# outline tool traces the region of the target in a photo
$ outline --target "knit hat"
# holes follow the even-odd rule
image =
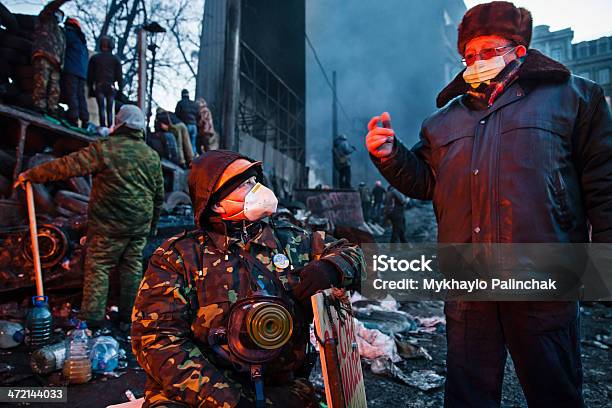
[[[79,32],[81,30],[81,26],[79,21],[75,18],[74,17],[70,17],[65,21],[65,25],[70,25],[75,27],[78,28]]]
[[[124,104],[120,109],[115,118],[115,124],[113,128],[113,131],[123,126],[131,129],[143,131],[145,130],[145,117],[142,111],[138,106],[129,104]]]
[[[464,54],[466,45],[469,41],[479,36],[494,35],[510,40],[519,45],[523,45],[528,48],[532,37],[532,18],[531,14],[527,9],[520,7],[517,8],[513,3],[504,1],[493,1],[493,2],[477,5],[468,10],[465,14],[458,28],[458,50],[461,55]]]

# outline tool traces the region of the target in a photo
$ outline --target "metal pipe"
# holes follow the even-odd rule
[[[237,150],[236,129],[237,113],[240,94],[240,36],[241,14],[241,0],[229,0],[228,6],[225,57],[224,82],[224,92],[222,116],[222,145],[224,149],[233,150]]]
[[[332,93],[333,91],[332,100],[332,185],[335,189],[339,187],[339,175],[338,170],[336,167],[336,163],[334,151],[334,146],[335,140],[338,135],[338,119],[337,104],[336,71],[333,71],[332,76]]]
[[[152,114],[152,96],[154,81],[154,75],[156,59],[156,51],[159,47],[154,43],[149,46],[152,52],[151,75],[149,87],[149,96],[147,116],[147,126],[149,125]]]
[[[26,190],[26,195],[30,228],[30,233],[32,252],[32,258],[34,267],[37,297],[44,297],[42,272],[40,258],[38,243],[37,224],[35,211],[33,190],[31,182],[27,181],[25,184]]]
[[[147,93],[146,89],[147,77],[146,79],[147,69],[146,55],[147,43],[147,32],[142,28],[138,29],[137,40],[138,62],[138,85],[137,104],[144,113],[147,107],[146,102],[146,97]]]
[[[28,122],[21,120],[18,120],[19,126],[19,135],[18,142],[16,150],[16,162],[13,173],[13,186],[22,170],[23,162],[23,156],[25,144],[27,127],[28,127]],[[12,198],[15,199],[17,194],[15,186],[13,189]]]

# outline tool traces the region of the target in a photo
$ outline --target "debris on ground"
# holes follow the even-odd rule
[[[374,374],[387,376],[400,381],[410,386],[426,391],[441,387],[444,383],[444,377],[431,370],[416,370],[407,375],[398,367],[393,362],[386,358],[377,358],[379,359],[372,360],[370,369]]]
[[[355,292],[351,297],[352,308],[355,318],[360,321],[366,328],[373,329],[377,329],[386,334],[392,336],[399,333],[409,332],[414,334],[421,333],[432,333],[436,331],[438,326],[445,324],[445,316],[439,316],[426,317],[414,316],[400,309],[400,304],[390,295],[381,300],[370,300]]]
[[[100,336],[92,339],[90,358],[92,362],[92,371],[99,373],[107,373],[112,372],[119,366],[119,343],[112,336]]]
[[[607,346],[610,347],[612,347],[612,336],[611,336],[607,334],[605,335],[601,334],[597,334],[595,337],[595,340],[602,343]]]
[[[432,317],[417,317],[418,323],[419,321],[419,326],[417,331],[425,333],[434,333],[437,329],[438,325],[446,325],[446,320],[444,316],[434,316]]]
[[[582,344],[587,346],[594,347],[604,350],[609,350],[610,348],[609,346],[597,340],[582,340],[581,343]]]
[[[396,338],[395,340],[400,357],[407,359],[416,359],[423,358],[427,360],[432,360],[432,357],[424,347],[417,345],[415,339],[414,343],[408,340],[401,340]]]
[[[377,359],[383,357],[390,359],[393,362],[401,361],[401,357],[399,356],[395,340],[391,337],[376,329],[368,329],[359,320],[355,320],[355,333],[358,345],[360,355],[362,358],[373,359]]]
[[[444,385],[445,378],[432,370],[420,370],[416,371],[412,371],[408,377],[408,384],[421,390],[426,391],[441,387]]]
[[[0,349],[6,349],[15,347],[22,343],[24,339],[24,327],[20,323],[4,320],[0,320]]]

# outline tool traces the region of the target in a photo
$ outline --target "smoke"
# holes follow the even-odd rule
[[[306,1],[307,32],[330,78],[333,70],[337,71],[337,93],[347,115],[340,108],[338,114],[339,132],[347,135],[349,142],[358,148],[352,157],[352,183],[354,187],[362,180],[370,185],[381,176],[370,161],[364,143],[367,122],[371,117],[387,111],[391,114],[393,127],[404,144],[410,147],[417,141],[421,122],[435,110],[435,96],[447,83],[445,63],[454,65],[453,74],[460,68],[459,57],[456,53],[454,40],[446,37],[447,33],[454,34],[457,24],[449,19],[449,15],[461,15],[465,8],[462,1],[417,2],[398,0],[387,0],[383,2],[348,2],[337,0]],[[320,180],[331,184],[332,148],[332,94],[310,50],[307,47],[307,142],[308,164]]]

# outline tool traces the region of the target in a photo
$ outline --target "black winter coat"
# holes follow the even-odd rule
[[[570,74],[566,68],[535,50],[530,50],[519,72],[519,80],[510,86],[487,110],[471,110],[466,103],[466,85],[460,74],[438,96],[438,104],[445,106],[423,122],[419,142],[410,150],[397,140],[391,156],[383,161],[371,158],[387,180],[406,196],[433,201],[438,225],[438,242],[467,243],[589,242],[588,221],[592,226],[592,242],[612,242],[612,116],[601,87],[591,81]]]
[[[199,108],[197,104],[193,101],[187,98],[182,98],[177,104],[175,108],[175,114],[183,123],[188,124],[196,124],[198,119],[199,112]]]
[[[89,62],[88,72],[87,77],[88,85],[91,89],[97,84],[104,84],[111,85],[118,84],[118,89],[121,90],[123,78],[122,71],[122,66],[119,58],[109,51],[103,51],[92,56]]]

